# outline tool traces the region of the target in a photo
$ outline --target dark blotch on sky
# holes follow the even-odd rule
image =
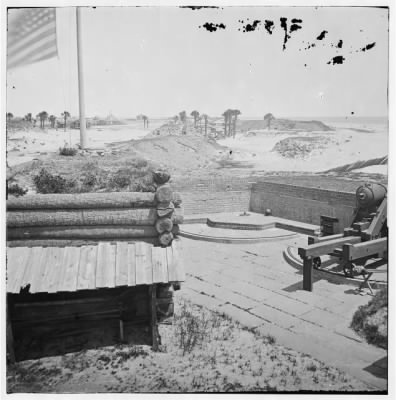
[[[376,45],[376,42],[374,42],[372,43],[367,45],[360,50],[364,52],[371,49]]]
[[[325,31],[322,31],[318,37],[315,39],[319,40],[323,40],[328,32],[329,31],[323,30]]]
[[[281,28],[284,29],[285,33],[283,44],[283,50],[287,49],[286,48],[286,44],[288,40],[290,37],[287,32],[287,18],[283,17],[281,17],[280,20],[281,24]]]
[[[298,30],[302,28],[299,24],[303,21],[300,19],[292,19],[292,25],[290,26],[289,33],[288,31],[287,22],[287,18],[285,17],[281,17],[280,19],[281,27],[284,31],[285,32],[283,44],[283,50],[285,50],[287,41],[291,38],[291,33]]]
[[[261,24],[261,21],[259,20],[254,20],[252,24],[246,24],[243,28],[243,32],[251,32],[255,31],[257,27]]]
[[[306,50],[307,50],[311,48],[316,47],[316,44],[314,43],[309,43],[306,45],[308,46],[303,49]]]
[[[337,48],[342,48],[343,44],[343,40],[339,40],[338,45],[337,43]]]
[[[296,24],[292,24],[290,28],[290,32],[293,32],[302,28],[301,26]]]
[[[207,22],[201,26],[198,27],[200,28],[204,28],[208,31],[211,32],[215,32],[219,29],[224,29],[227,27],[222,23],[218,24],[210,23]]]
[[[329,64],[334,64],[332,65],[339,64],[344,64],[342,63],[346,60],[345,59],[343,56],[337,56],[333,57],[329,62],[326,63]]]
[[[265,20],[264,25],[265,23],[265,28],[269,34],[272,34],[272,32],[274,28],[274,22],[271,20]]]
[[[204,8],[220,8],[217,6],[179,6],[179,8],[187,8],[193,10],[198,10]]]

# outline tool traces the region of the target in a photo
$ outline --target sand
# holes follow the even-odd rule
[[[88,130],[89,147],[100,149],[112,147],[111,144],[141,139],[147,136],[147,140],[135,142],[132,146],[145,158],[165,164],[169,164],[172,169],[188,170],[189,164],[194,172],[199,168],[212,168],[214,158],[228,168],[243,168],[249,172],[262,171],[284,171],[319,172],[357,161],[366,160],[388,155],[388,127],[384,124],[373,122],[358,123],[352,122],[333,123],[334,132],[308,132],[294,131],[282,132],[265,130],[250,132],[246,134],[238,133],[236,138],[218,139],[218,144],[226,147],[215,146],[209,150],[210,144],[205,142],[205,146],[195,143],[196,136],[181,136],[184,145],[161,143],[179,140],[174,136],[153,136],[149,134],[167,121],[163,120],[151,120],[149,129],[144,129],[142,121],[132,121],[127,125],[93,127]],[[64,144],[77,146],[79,142],[79,130],[64,130],[47,129],[43,131],[36,128],[29,131],[19,131],[8,134],[7,147],[7,162],[10,167],[48,155],[55,154]],[[320,144],[304,157],[284,157],[272,148],[282,139],[298,137],[308,140],[311,138]],[[371,166],[358,172],[387,174],[387,166]],[[191,139],[191,147],[185,144]]]
[[[7,162],[10,167],[32,160],[44,155],[57,152],[61,146],[76,147],[80,141],[80,131],[77,129],[58,130],[49,128],[42,130],[36,128],[28,131],[23,130],[14,132],[8,134],[7,143]],[[96,126],[87,129],[88,143],[88,148],[102,149],[111,143],[124,141],[141,139],[150,132],[163,124],[165,120],[152,120],[150,124],[149,128],[143,129],[143,121],[134,121],[126,125]]]
[[[252,169],[261,170],[284,171],[296,171],[319,172],[357,161],[370,159],[385,156],[388,152],[388,130],[380,125],[372,125],[370,131],[365,123],[361,129],[354,124],[348,127],[346,122],[342,127],[336,127],[336,132],[314,132],[310,133],[298,132],[281,133],[274,131],[258,131],[252,134],[240,135],[234,139],[230,138],[219,140],[219,144],[229,147],[233,152],[230,158],[235,162],[251,164]],[[321,148],[315,150],[305,158],[287,158],[272,150],[277,142],[287,138],[296,136],[309,138],[324,137],[327,143]],[[387,174],[387,169],[383,167],[377,170],[371,169],[376,172]]]

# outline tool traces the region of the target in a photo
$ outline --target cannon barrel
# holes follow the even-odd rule
[[[358,205],[363,208],[367,208],[375,206],[379,204],[386,196],[387,191],[386,187],[380,184],[372,183],[367,183],[357,188],[356,193],[356,197]]]

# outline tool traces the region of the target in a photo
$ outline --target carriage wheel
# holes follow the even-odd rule
[[[353,263],[349,262],[348,262],[344,264],[343,269],[344,273],[346,277],[353,277],[354,275],[353,270],[354,272],[355,265]]]
[[[321,258],[319,257],[314,257],[312,261],[313,261],[313,268],[315,269],[319,269],[321,266]]]

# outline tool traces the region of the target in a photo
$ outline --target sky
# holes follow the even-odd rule
[[[189,115],[192,110],[218,117],[228,108],[239,109],[242,117],[260,117],[269,112],[277,117],[360,116],[387,116],[388,56],[388,10],[384,8],[364,7],[226,7],[195,10],[169,6],[147,7],[110,7],[84,8],[82,12],[82,36],[86,116],[105,116],[111,113],[119,117],[133,117],[141,113],[154,117],[172,116],[185,109]],[[78,115],[77,57],[75,7],[57,8],[57,32],[59,57],[7,71],[7,111],[21,117],[30,111],[34,115],[43,110],[58,116],[65,110]],[[281,25],[281,18],[286,18],[288,38],[284,49],[285,31]],[[274,21],[272,35],[265,29],[264,20]],[[247,24],[252,24],[256,20],[260,21],[256,29],[245,32]],[[341,64],[331,61],[338,56],[344,57]],[[214,31],[210,31],[211,24],[223,24]],[[297,28],[291,33],[292,18]],[[366,46],[374,43],[372,47],[363,51]],[[324,30],[323,39],[317,39]]]

